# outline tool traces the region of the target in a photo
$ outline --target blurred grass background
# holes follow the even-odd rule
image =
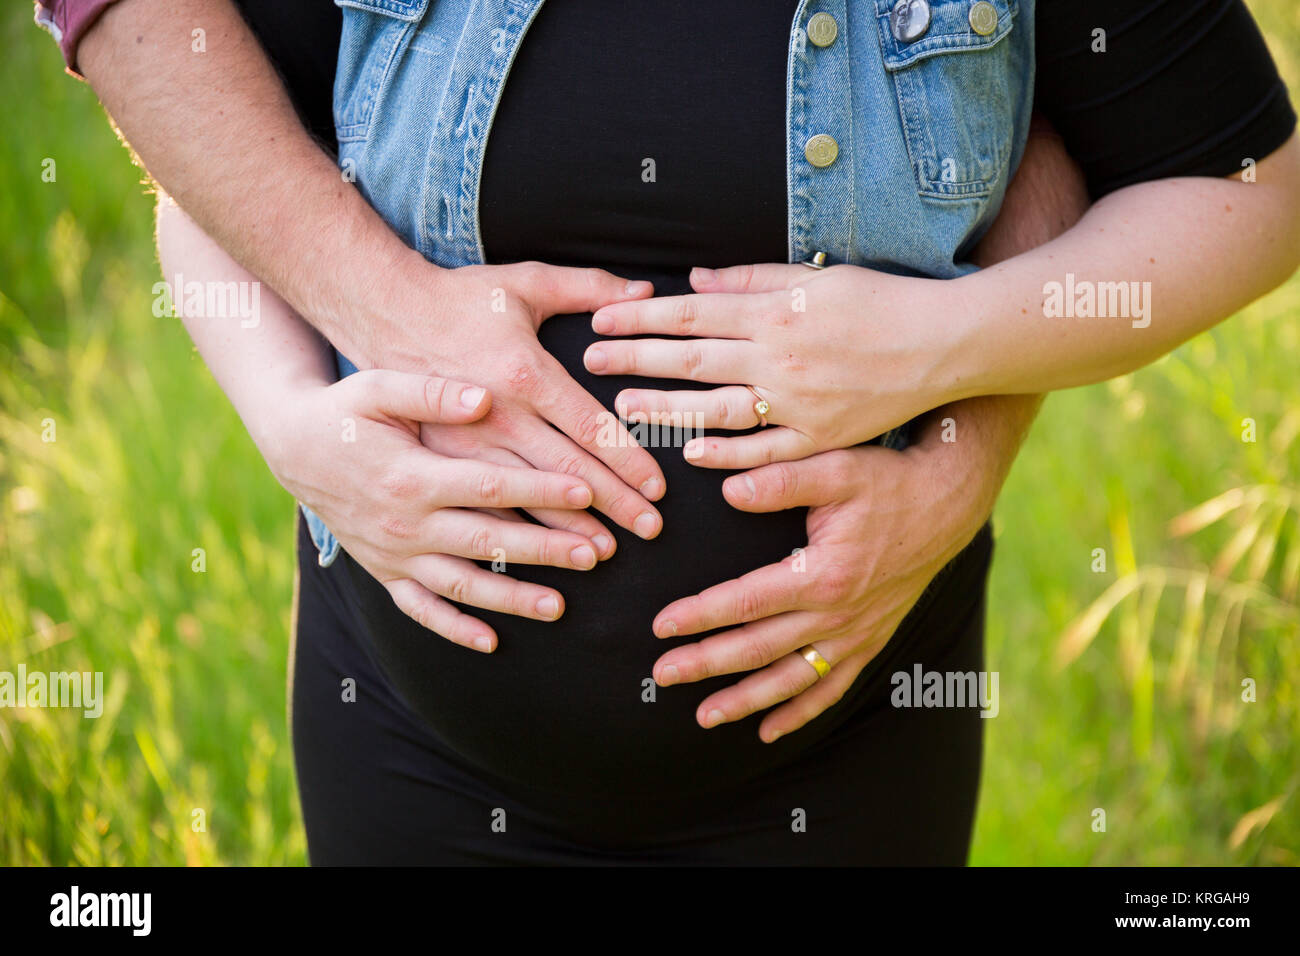
[[[177,323],[152,317],[152,200],[87,87],[64,76],[54,44],[32,26],[27,4],[0,12],[8,115],[0,145],[7,185],[0,198],[0,546],[0,669],[104,671],[107,703],[97,722],[63,709],[0,709],[0,864],[274,864],[306,862],[285,719],[285,677],[292,578],[292,509]],[[1001,714],[989,724],[973,864],[1300,864],[1300,602],[1300,277],[1288,285],[1154,366],[1109,384],[1053,395],[1020,458],[998,508],[987,667],[1000,672]],[[1300,8],[1291,0],[1251,0],[1279,65],[1300,103]],[[46,158],[56,161],[56,181],[41,181]],[[1254,420],[1257,441],[1242,441],[1244,419]],[[204,549],[206,571],[191,570],[196,548]],[[1254,680],[1256,700],[1241,700],[1246,679]],[[194,831],[195,809],[204,811],[206,831]],[[1096,571],[1095,549],[1105,549],[1105,571]]]

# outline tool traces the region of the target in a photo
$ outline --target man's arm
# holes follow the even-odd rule
[[[802,727],[837,702],[893,633],[941,568],[967,545],[986,521],[1040,403],[1041,396],[1012,395],[963,400],[933,411],[903,454],[868,445],[826,452],[797,461],[775,463],[727,478],[722,486],[727,502],[742,511],[767,512],[809,506],[809,542],[802,554],[672,603],[656,616],[653,633],[662,638],[731,628],[697,642],[680,645],[662,655],[652,669],[657,682],[665,686],[726,674],[743,675],[738,682],[708,696],[697,708],[697,722],[708,728],[772,707],[759,726],[760,739],[771,742]],[[1071,227],[1089,205],[1082,176],[1054,135],[1034,135],[998,219],[974,256],[986,266],[1048,241]],[[811,643],[833,667],[822,680],[795,650]],[[949,438],[946,418],[955,422],[955,442]]]
[[[340,174],[331,159],[307,134],[271,64],[230,0],[120,0],[103,12],[81,39],[76,62],[150,175],[240,264],[260,277],[343,352],[362,366],[375,364],[375,335],[402,317],[418,282],[437,270],[403,242]],[[205,30],[204,53],[193,52],[192,30]]]
[[[667,491],[661,469],[650,454],[539,344],[536,327],[550,315],[596,310],[605,304],[651,294],[649,282],[630,282],[600,269],[579,269],[534,263],[442,269],[406,245],[342,176],[304,128],[266,55],[230,0],[118,0],[85,33],[76,61],[145,167],[199,227],[246,269],[261,279],[359,367],[433,374],[485,386],[494,396],[491,411],[474,428],[475,442],[467,457],[485,457],[502,448],[532,467],[575,474],[594,487],[597,510],[645,539],[657,536],[663,521],[651,503]],[[483,342],[475,316],[492,322],[491,350]],[[204,29],[204,53],[193,52],[192,30]]]
[[[1043,245],[1068,231],[1088,210],[1090,202],[1080,170],[1069,157],[1060,138],[1050,125],[1036,116],[1024,157],[994,224],[973,253],[972,260],[983,269]],[[989,513],[1022,443],[1045,398],[1043,394],[988,395],[959,401],[927,414],[915,442],[934,451],[937,465],[957,468],[956,479],[973,474],[989,477],[974,484],[988,496],[984,514]],[[951,418],[957,425],[960,442],[946,443],[941,440],[944,420]],[[958,453],[958,444],[966,446]]]

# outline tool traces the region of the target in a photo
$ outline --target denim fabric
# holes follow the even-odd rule
[[[890,22],[895,0],[803,0],[792,21],[787,72],[787,182],[789,262],[802,261],[822,250],[830,263],[850,263],[902,275],[954,278],[976,268],[964,259],[994,219],[1024,148],[1032,109],[1034,0],[989,0],[998,16],[992,32],[982,36],[971,27],[972,0],[930,0],[928,29],[911,43],[897,38]],[[481,174],[487,137],[511,63],[542,0],[335,0],[345,14],[333,100],[341,166],[385,220],[427,259],[448,269],[485,260],[478,213]],[[834,162],[818,167],[804,155],[808,140],[821,133],[833,137],[839,150]],[[833,16],[839,31],[824,48],[809,41],[806,25],[818,12]],[[304,509],[323,564],[335,559],[338,545],[318,517]],[[339,355],[340,375],[356,370]]]

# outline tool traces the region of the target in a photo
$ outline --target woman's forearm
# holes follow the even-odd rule
[[[960,280],[958,334],[948,339],[955,393],[963,395],[1040,392],[1098,382],[1144,366],[1282,283],[1300,263],[1300,141],[1295,136],[1283,147],[1256,166],[1256,181],[1175,178],[1125,188],[1099,201],[1073,229],[1052,242]]]
[[[186,290],[170,288],[172,300],[198,351],[269,462],[274,442],[270,428],[289,393],[302,387],[327,385],[335,379],[329,345],[276,294],[246,271],[168,197],[160,195],[157,212],[157,244],[164,280],[174,286],[173,277],[183,276],[186,287],[196,283],[198,289],[223,288],[229,283],[250,283],[240,291],[242,301],[253,304],[253,316],[216,317],[185,309]]]

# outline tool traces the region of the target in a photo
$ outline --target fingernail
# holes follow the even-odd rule
[[[583,570],[589,569],[595,566],[596,562],[596,557],[592,548],[587,545],[581,545],[572,549],[570,556],[574,565]]]
[[[630,280],[625,287],[625,294],[629,296],[637,296],[652,290],[652,286],[650,282],[643,280]]]
[[[642,495],[648,500],[656,500],[664,494],[663,482],[658,477],[652,477],[644,482],[639,489]]]
[[[594,347],[586,351],[585,360],[585,364],[588,370],[595,372],[601,370],[606,366],[607,360],[605,353],[600,348]]]
[[[678,632],[678,628],[674,620],[669,619],[661,623],[656,630],[657,636],[664,638],[676,636]]]
[[[752,501],[756,495],[756,487],[752,479],[748,474],[727,479],[727,489],[733,497],[746,501]]]
[[[706,728],[711,728],[719,724],[725,720],[725,714],[721,711],[717,709],[713,709],[707,714],[705,725]]]
[[[545,619],[553,620],[559,616],[559,601],[553,596],[547,596],[538,600],[536,604],[536,611]]]
[[[602,557],[607,557],[614,552],[614,541],[608,535],[598,534],[592,540]]]
[[[481,636],[473,640],[473,645],[479,652],[490,653],[492,646],[491,639],[486,636]]]
[[[783,736],[783,733],[780,731],[775,731],[771,736],[767,738],[765,742],[770,744],[775,742]]]
[[[480,387],[470,387],[462,390],[459,401],[462,407],[468,410],[472,410],[478,407],[485,393],[484,389]]]
[[[667,665],[661,672],[661,676],[658,682],[661,686],[669,686],[676,683],[679,679],[679,673],[678,668],[674,665]]]
[[[634,531],[641,537],[648,540],[654,536],[659,529],[659,520],[653,512],[644,512],[635,519],[634,524]]]
[[[690,279],[693,284],[709,284],[716,280],[716,273],[714,270],[702,267],[697,267],[692,270]]]
[[[686,444],[683,451],[684,456],[686,460],[691,461],[697,460],[703,456],[704,452],[704,447],[702,442],[691,441]]]
[[[601,334],[609,334],[613,332],[615,324],[613,318],[607,314],[599,312],[593,316],[592,325],[595,332]]]
[[[621,403],[623,411],[623,417],[626,418],[631,414],[640,410],[642,406],[638,398],[634,395],[630,395],[622,399]]]
[[[581,486],[576,486],[566,491],[566,501],[571,505],[577,508],[584,508],[589,507],[592,501],[592,494],[589,488]]]

